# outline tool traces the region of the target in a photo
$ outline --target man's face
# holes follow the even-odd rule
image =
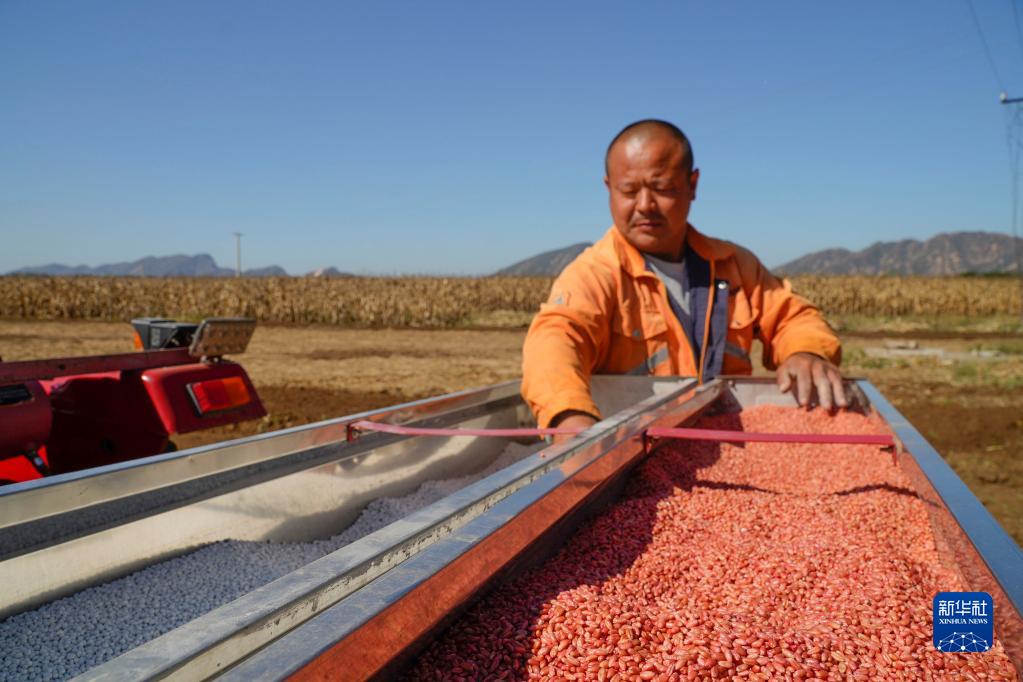
[[[690,205],[694,199],[699,175],[698,169],[688,173],[682,166],[683,148],[677,140],[668,135],[653,134],[619,141],[612,149],[608,158],[608,172],[605,183],[609,191],[610,208],[614,223],[626,240],[642,252],[670,260],[679,260],[684,242]]]

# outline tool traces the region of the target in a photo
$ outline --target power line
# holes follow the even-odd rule
[[[984,50],[986,57],[994,75],[999,88],[1003,92],[1005,89],[1003,83],[990,51],[988,44],[981,28],[980,23],[975,11],[971,0],[965,0]]]
[[[1021,29],[1020,18],[1016,0],[1009,0],[1009,3],[1012,9],[1017,40],[1017,44],[1020,50],[1021,57],[1023,57],[1023,29]]]
[[[1021,320],[1023,320],[1023,257],[1019,242],[1019,235],[1021,200],[1021,160],[1023,160],[1023,109],[1019,106],[1023,101],[1023,97],[1010,98],[1007,93],[971,0],[964,0],[969,11],[989,65],[1001,92],[1000,99],[1002,104],[1010,107],[1006,114],[1006,138],[1009,157],[1009,165],[1011,184],[1011,216],[1012,250],[1021,289]],[[1023,33],[1015,0],[1009,0],[1012,9],[1018,44],[1023,57]]]

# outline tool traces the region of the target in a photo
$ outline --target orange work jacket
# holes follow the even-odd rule
[[[672,308],[663,282],[647,267],[642,254],[613,226],[602,239],[579,255],[556,279],[548,299],[533,320],[524,343],[522,394],[543,428],[562,411],[575,410],[601,417],[589,391],[591,374],[646,374],[660,376],[692,376],[704,381],[705,358],[696,356]],[[710,264],[710,275],[704,319],[694,320],[694,336],[702,332],[701,355],[707,353],[715,296],[723,296],[727,287],[727,328],[721,374],[749,374],[753,371],[749,353],[755,336],[763,342],[763,364],[772,370],[795,352],[811,352],[839,365],[841,357],[840,341],[815,306],[793,292],[788,281],[775,278],[750,251],[729,242],[708,238],[688,226],[686,246]]]

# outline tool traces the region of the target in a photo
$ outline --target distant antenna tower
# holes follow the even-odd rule
[[[238,232],[233,232],[236,242],[236,277],[241,277],[241,241],[242,233]]]

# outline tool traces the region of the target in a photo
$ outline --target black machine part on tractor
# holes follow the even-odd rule
[[[11,405],[29,401],[32,399],[32,394],[24,383],[11,385],[0,386],[0,406],[7,405]]]
[[[170,319],[154,317],[134,318],[131,323],[138,335],[144,350],[187,347],[191,344],[199,324],[179,322]]]

